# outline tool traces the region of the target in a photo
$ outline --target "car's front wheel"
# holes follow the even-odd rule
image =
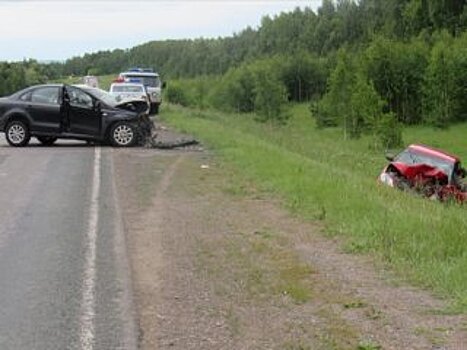
[[[26,146],[29,142],[30,138],[30,134],[28,126],[22,121],[16,120],[17,121],[12,121],[6,126],[5,131],[6,139],[8,143],[12,146],[17,147],[21,147]]]
[[[45,146],[49,146],[53,145],[56,141],[57,139],[56,137],[46,136],[38,136],[37,138],[39,142]]]
[[[135,126],[129,123],[125,122],[119,122],[112,127],[110,131],[110,141],[113,146],[118,147],[126,147],[133,146],[137,139],[137,135],[136,131]]]

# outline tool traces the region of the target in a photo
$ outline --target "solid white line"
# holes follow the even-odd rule
[[[82,299],[80,321],[81,330],[80,333],[80,345],[82,350],[92,350],[94,346],[95,332],[94,328],[95,308],[95,291],[96,269],[96,247],[99,213],[100,174],[101,149],[96,146],[94,159],[92,193],[91,198],[87,235],[87,246],[85,258],[85,266],[82,290]]]

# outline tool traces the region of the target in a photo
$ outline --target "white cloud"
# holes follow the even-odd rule
[[[41,59],[52,58],[61,59],[91,51],[120,47],[124,48],[152,40],[226,36],[243,29],[249,25],[254,27],[259,25],[262,16],[277,14],[285,10],[291,10],[297,6],[317,8],[322,0],[256,1],[212,1],[6,1],[0,2],[0,34],[0,59],[21,59],[25,57],[33,57]]]

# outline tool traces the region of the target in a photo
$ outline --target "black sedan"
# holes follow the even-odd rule
[[[141,141],[150,134],[152,124],[147,115],[147,105],[138,101],[117,102],[113,97],[102,90],[87,87],[58,84],[48,84],[30,87],[4,98],[0,98],[0,131],[5,133],[7,142],[11,145],[18,147],[27,145],[31,137],[36,137],[43,145],[51,145],[58,139],[73,139],[97,142],[109,142],[114,146],[124,147],[132,146]]]

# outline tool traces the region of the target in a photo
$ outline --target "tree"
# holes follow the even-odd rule
[[[356,75],[355,89],[351,98],[351,116],[352,126],[351,131],[353,137],[359,137],[362,132],[369,133],[372,137],[372,142],[371,147],[377,149],[381,147],[387,149],[402,145],[402,129],[394,113],[383,113],[384,102],[376,91],[373,85],[361,70]]]
[[[326,60],[317,57],[306,52],[303,51],[291,56],[278,56],[278,66],[280,70],[280,78],[286,86],[289,98],[294,101],[301,102],[305,100],[316,99],[320,98],[324,93],[326,89],[326,80],[328,72],[326,65]]]
[[[370,83],[364,73],[360,71],[356,75],[354,89],[350,100],[351,112],[350,122],[351,126],[350,128],[351,136],[355,138],[359,137],[363,131],[370,131],[376,136],[380,120],[382,116],[382,111],[384,104],[371,82]]]
[[[352,94],[352,89],[355,79],[353,58],[342,48],[338,53],[337,64],[328,81],[328,88],[326,94],[318,105],[316,112],[317,123],[318,127],[322,127],[336,125],[341,125],[344,133],[344,139],[347,139],[351,125],[349,110],[350,102]]]
[[[263,121],[275,121],[282,122],[286,120],[287,116],[284,112],[283,108],[285,103],[287,102],[287,95],[285,86],[279,78],[276,70],[270,66],[258,66],[254,71],[254,87],[253,91],[254,95],[254,105],[255,111],[258,115],[258,120]]]
[[[422,90],[428,58],[428,51],[426,45],[422,42],[416,40],[406,43],[392,40],[379,36],[374,39],[365,52],[365,68],[377,91],[387,103],[389,110],[393,112],[401,122],[408,124],[415,124],[422,122]]]
[[[447,127],[451,122],[467,120],[467,103],[465,98],[467,91],[467,34],[457,39],[453,38],[450,34],[445,31],[440,33],[436,43],[433,47],[427,71],[424,89],[425,94],[424,105],[426,116],[426,121],[438,127]]]

